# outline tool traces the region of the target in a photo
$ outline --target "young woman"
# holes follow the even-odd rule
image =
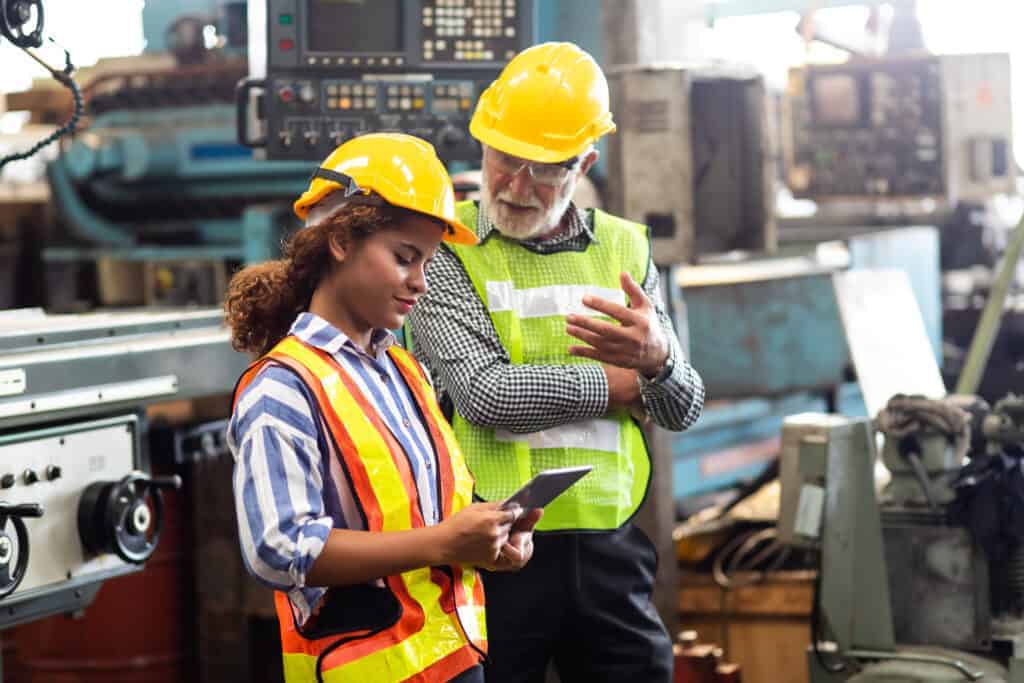
[[[238,381],[228,439],[236,461],[234,484],[242,553],[250,573],[275,589],[287,683],[302,681],[483,681],[480,664],[486,652],[483,589],[475,567],[516,570],[532,556],[532,528],[541,513],[501,510],[499,503],[471,503],[473,482],[424,371],[392,336],[427,286],[423,270],[442,240],[475,244],[475,234],[455,219],[453,185],[431,146],[418,138],[396,134],[372,134],[355,138],[336,149],[325,161],[293,208],[306,225],[285,243],[283,259],[246,268],[232,278],[225,306],[235,348],[261,356]]]

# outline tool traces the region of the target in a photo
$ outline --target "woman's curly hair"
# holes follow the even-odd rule
[[[361,239],[398,219],[402,209],[388,206],[349,205],[321,223],[299,229],[282,244],[282,258],[246,267],[235,274],[230,281],[224,304],[227,325],[231,328],[231,344],[236,350],[250,352],[260,356],[266,353],[285,337],[298,314],[308,309],[314,291],[334,265],[329,246],[329,238],[335,234],[343,245]]]

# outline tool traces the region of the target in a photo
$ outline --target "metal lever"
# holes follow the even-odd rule
[[[8,517],[16,517],[21,518],[25,517],[38,518],[43,516],[45,510],[43,506],[37,503],[28,503],[11,505],[4,503],[0,503],[0,528]]]
[[[155,477],[139,480],[143,483],[152,488],[159,489],[180,489],[182,485],[182,478],[178,475],[171,475],[167,476]]]

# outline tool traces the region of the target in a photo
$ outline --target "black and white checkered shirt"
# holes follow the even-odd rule
[[[457,411],[471,423],[522,433],[530,433],[581,420],[604,416],[608,408],[608,384],[600,364],[572,365],[513,365],[497,334],[484,303],[480,299],[459,258],[442,245],[427,269],[428,289],[411,312],[409,320],[415,342],[415,355],[429,370],[440,395],[447,393]],[[655,307],[660,322],[670,342],[670,358],[664,373],[650,381],[640,377],[641,397],[648,416],[659,426],[681,432],[695,423],[703,408],[704,388],[702,380],[683,354],[674,330],[664,309],[657,268],[651,263],[642,287]],[[541,254],[584,249],[595,238],[592,228],[593,212],[581,211],[571,204],[569,228],[546,240],[521,242],[524,247]],[[476,231],[482,242],[495,230],[483,211],[479,211]]]

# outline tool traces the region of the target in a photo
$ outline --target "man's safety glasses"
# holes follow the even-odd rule
[[[557,163],[543,163],[531,161],[510,155],[490,147],[485,146],[484,153],[485,161],[490,162],[494,168],[503,174],[513,176],[519,173],[523,168],[527,169],[530,176],[536,183],[552,186],[559,186],[577,167],[583,157],[579,156]]]

